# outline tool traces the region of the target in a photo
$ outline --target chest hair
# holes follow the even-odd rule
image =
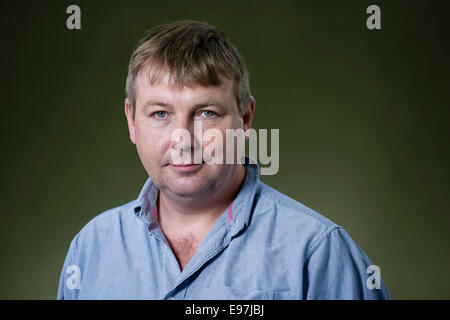
[[[170,245],[182,269],[184,268],[196,253],[202,241],[195,237],[195,236],[191,234],[183,237],[179,237],[168,239]]]

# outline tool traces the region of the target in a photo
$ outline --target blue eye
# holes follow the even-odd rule
[[[156,115],[157,118],[162,119],[165,117],[166,113],[165,111],[158,111],[153,114]]]
[[[215,112],[214,112],[210,110],[204,110],[201,112],[205,114],[204,115],[208,118],[210,118],[215,115]]]

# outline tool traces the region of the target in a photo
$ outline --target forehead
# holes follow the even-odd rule
[[[234,91],[234,82],[228,78],[221,77],[221,84],[218,86],[203,86],[199,85],[187,86],[178,86],[173,83],[173,79],[167,71],[161,71],[159,81],[152,84],[150,80],[152,75],[152,70],[149,68],[144,68],[138,75],[135,82],[136,102],[136,106],[138,107],[144,104],[149,100],[157,100],[162,101],[168,104],[181,106],[186,105],[195,104],[202,100],[212,100],[220,102],[224,104],[231,104],[236,103]]]

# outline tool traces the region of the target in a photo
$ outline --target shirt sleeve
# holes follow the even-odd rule
[[[74,239],[71,243],[64,263],[60,277],[57,295],[57,300],[74,300],[78,299],[80,284],[80,269],[76,261],[76,243]]]
[[[307,277],[305,286],[306,290],[306,299],[331,300],[375,300],[390,299],[389,293],[381,277],[381,268],[373,264],[367,256],[348,234],[345,230],[340,227],[336,227],[329,232],[313,246],[312,251],[306,265],[306,269]]]

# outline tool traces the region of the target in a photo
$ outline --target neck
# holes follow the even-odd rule
[[[203,199],[175,199],[168,197],[162,192],[160,192],[158,204],[158,217],[160,225],[164,229],[169,229],[183,230],[190,232],[197,230],[208,230],[236,197],[245,178],[246,170],[243,165],[239,165],[232,176],[221,184],[221,188],[210,193]]]

